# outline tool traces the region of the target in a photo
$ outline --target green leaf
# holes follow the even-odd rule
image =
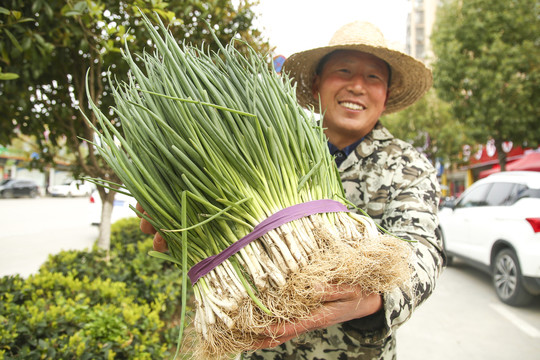
[[[32,47],[32,42],[30,37],[25,37],[22,42],[22,47],[25,51],[30,49],[31,45]]]
[[[37,0],[39,1],[35,1],[32,5],[32,13],[39,13],[43,4],[43,1],[41,0]]]
[[[37,21],[33,18],[22,18],[24,19],[20,19],[17,21],[17,25],[18,24],[29,22],[33,22]]]
[[[40,34],[34,33],[33,35],[39,45],[44,46],[46,45],[46,41],[44,39]]]
[[[22,14],[20,11],[13,10],[12,9],[11,14],[16,20],[19,20],[21,18]]]
[[[174,263],[180,266],[182,266],[182,263],[178,260],[174,258],[173,257],[163,253],[155,251],[154,252],[153,250],[148,252],[148,255],[163,260],[169,261]]]
[[[0,73],[0,80],[14,80],[19,78],[19,75],[14,73]]]
[[[54,12],[51,6],[47,3],[45,3],[44,6],[44,11],[46,15],[49,19],[52,19],[54,16]]]
[[[80,1],[74,5],[74,10],[81,12],[81,13],[85,11],[88,7],[86,1]]]
[[[13,34],[7,29],[4,29],[4,31],[6,34],[10,39],[13,44],[18,50],[22,52],[23,50],[20,44]]]
[[[71,11],[67,11],[64,15],[67,17],[69,17],[82,16],[82,12],[74,10],[69,10]]]

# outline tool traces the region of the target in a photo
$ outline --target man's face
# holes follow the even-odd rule
[[[389,71],[387,64],[382,60],[370,54],[347,50],[334,52],[327,60],[320,73],[315,78],[313,86],[313,94],[316,99],[320,98],[321,110],[324,115],[323,126],[327,129],[326,134],[330,141],[340,149],[353,143],[369,133],[385,109],[388,89]]]

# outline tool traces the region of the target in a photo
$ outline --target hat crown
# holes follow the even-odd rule
[[[368,22],[355,21],[355,22],[350,23],[343,26],[335,32],[330,41],[328,46],[347,45],[366,45],[378,47],[388,47],[383,34],[376,26]]]

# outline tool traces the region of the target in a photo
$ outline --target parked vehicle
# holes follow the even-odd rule
[[[7,198],[23,197],[25,196],[35,198],[39,193],[39,187],[36,182],[32,180],[18,179],[8,179],[2,181],[0,185],[0,197]]]
[[[444,245],[450,264],[453,257],[457,257],[491,274],[494,287],[498,296],[504,303],[515,306],[527,305],[535,295],[540,295],[540,172],[503,172],[491,175],[474,183],[453,204],[449,203],[439,211],[440,229]]]
[[[59,185],[52,185],[48,187],[48,191],[51,196],[76,197],[74,196],[90,196],[93,190],[93,186],[85,181],[79,180],[71,180]]]
[[[132,196],[128,196],[120,193],[116,193],[113,205],[113,209],[111,217],[111,224],[123,218],[131,217],[135,217],[136,214],[130,207],[131,204],[134,208],[137,202]],[[89,209],[90,223],[93,225],[99,225],[101,221],[102,204],[101,199],[97,190],[94,190],[90,196]]]

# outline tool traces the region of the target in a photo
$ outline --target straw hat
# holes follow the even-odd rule
[[[345,25],[336,32],[330,41],[328,46],[317,48],[296,53],[289,57],[284,64],[282,72],[288,73],[297,83],[297,99],[301,106],[308,107],[313,106],[315,111],[319,110],[318,100],[312,95],[312,86],[318,64],[325,55],[337,50],[355,50],[371,54],[387,62],[391,69],[391,75],[390,94],[383,114],[391,113],[405,108],[421,98],[432,85],[432,75],[430,70],[421,62],[406,54],[389,48],[380,30],[370,23],[357,21]]]

